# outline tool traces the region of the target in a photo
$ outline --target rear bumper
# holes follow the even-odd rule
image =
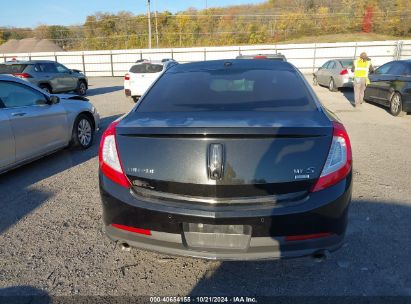
[[[123,188],[100,174],[100,189],[103,207],[104,230],[109,238],[139,248],[156,251],[168,254],[223,260],[249,260],[286,258],[306,256],[314,254],[319,251],[326,250],[332,251],[338,249],[342,244],[346,228],[348,209],[351,197],[351,174],[343,181],[327,189],[311,194],[300,202],[291,206],[273,207],[238,211],[234,208],[220,212],[218,206],[211,210],[202,210],[196,206],[183,208],[166,204],[157,204],[144,201],[131,194],[129,189]],[[251,225],[251,235],[247,246],[243,249],[231,249],[193,248],[188,245],[183,227],[183,223],[198,223],[214,225]],[[305,235],[329,232],[328,236],[307,240],[286,240],[285,236]],[[143,235],[116,228],[111,225],[116,224],[150,230],[152,235]]]
[[[348,76],[346,77],[337,77],[336,80],[336,85],[338,88],[347,87],[353,87],[353,78]]]
[[[177,234],[153,231],[151,236],[138,235],[109,226],[105,226],[104,231],[108,237],[114,241],[118,241],[134,247],[166,254],[208,259],[217,260],[255,260],[270,259],[293,258],[312,255],[323,250],[333,251],[338,249],[342,245],[343,239],[343,235],[335,235],[317,240],[296,241],[295,244],[286,244],[283,238],[261,237],[252,237],[247,250],[227,251],[219,250],[212,251],[208,250],[206,251],[193,248],[187,248],[183,234]]]

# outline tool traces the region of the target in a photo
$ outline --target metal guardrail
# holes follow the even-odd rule
[[[223,54],[232,53],[232,58],[245,52],[258,54],[259,53],[284,53],[290,62],[297,61],[309,61],[312,63],[302,65],[296,64],[297,68],[304,70],[311,70],[314,72],[324,61],[332,59],[341,58],[351,59],[357,57],[360,50],[366,48],[387,48],[388,54],[379,54],[374,57],[380,58],[386,61],[411,58],[411,41],[393,41],[370,43],[370,44],[354,42],[345,44],[341,43],[298,45],[277,45],[256,47],[250,46],[201,48],[179,49],[158,49],[154,50],[146,49],[135,52],[130,52],[130,50],[118,51],[110,51],[51,53],[45,54],[39,53],[25,54],[3,54],[0,58],[6,61],[16,58],[23,58],[31,60],[34,56],[37,59],[45,58],[57,60],[76,57],[81,59],[70,61],[64,60],[64,64],[68,66],[81,66],[83,71],[87,74],[99,74],[105,76],[113,76],[126,73],[129,69],[116,69],[115,65],[132,65],[137,60],[161,54],[169,54],[168,58],[176,59],[179,55],[190,54],[202,54],[201,60],[217,59],[215,54]],[[287,56],[287,52],[293,51],[302,51],[313,54],[312,56]],[[331,51],[339,49],[350,49],[353,53],[342,56],[337,56]],[[122,56],[120,55],[134,56],[133,60],[116,60],[115,56]],[[330,50],[330,56],[319,55],[319,50]],[[101,66],[104,65],[108,68],[98,70],[92,67],[97,65]],[[105,61],[99,60],[98,57],[108,57],[109,60]],[[92,58],[98,62],[90,62]],[[179,60],[179,62],[191,62]],[[393,52],[389,52],[390,48]]]

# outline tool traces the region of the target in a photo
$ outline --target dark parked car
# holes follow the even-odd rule
[[[376,69],[374,73],[369,75],[370,83],[365,90],[364,99],[367,101],[375,102],[387,107],[389,107],[391,114],[395,116],[402,116],[411,111],[411,60],[403,60],[399,61],[392,61],[385,64]]]
[[[30,61],[12,61],[0,64],[0,74],[10,74],[27,81],[39,87],[49,93],[60,93],[74,91],[80,95],[85,95],[88,88],[88,79],[84,74],[77,70],[71,70],[59,63],[53,61],[37,60]]]
[[[174,65],[165,71],[130,113],[111,124],[104,133],[100,145],[99,159],[100,167],[99,176],[105,232],[112,239],[128,245],[167,253],[214,259],[260,259],[290,257],[320,254],[327,250],[336,250],[343,242],[352,187],[352,162],[350,140],[342,124],[322,106],[301,73],[291,64],[280,61],[248,60],[213,61]]]

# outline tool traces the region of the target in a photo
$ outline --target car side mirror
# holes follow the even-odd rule
[[[60,98],[57,96],[53,95],[49,97],[49,104],[51,105],[56,104],[60,102]]]

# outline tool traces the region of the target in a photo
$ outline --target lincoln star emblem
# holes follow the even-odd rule
[[[208,164],[209,178],[215,180],[220,180],[223,178],[224,160],[224,152],[223,145],[221,144],[210,144],[208,151]]]

